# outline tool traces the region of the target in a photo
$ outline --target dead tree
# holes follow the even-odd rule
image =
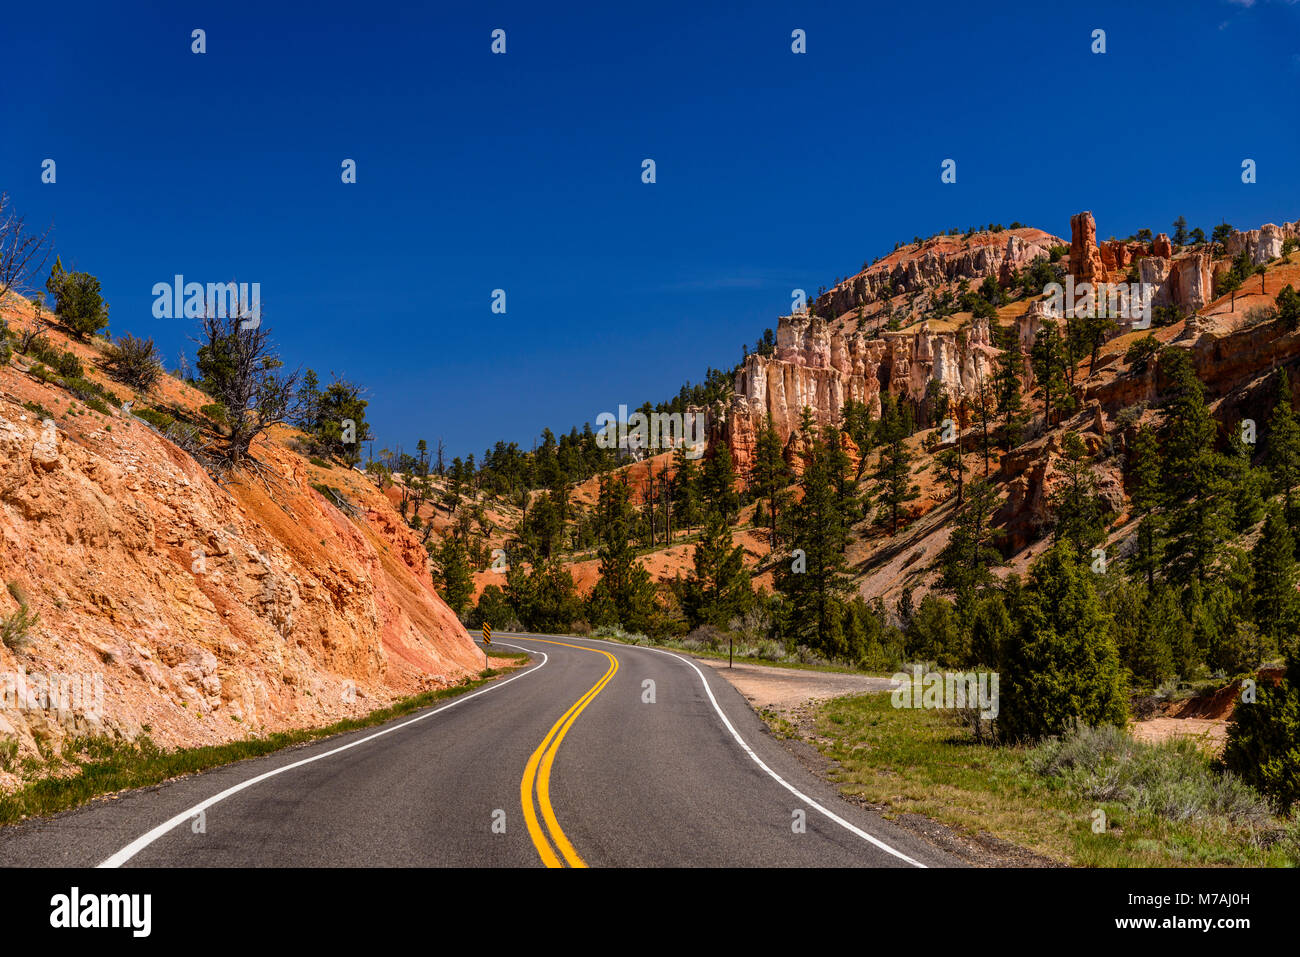
[[[10,291],[22,294],[30,290],[33,277],[42,271],[48,258],[50,247],[50,227],[38,234],[27,230],[24,218],[14,212],[7,194],[0,194],[0,302],[4,301]]]

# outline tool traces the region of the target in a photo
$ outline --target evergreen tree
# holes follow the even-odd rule
[[[1096,481],[1089,454],[1080,436],[1074,432],[1067,432],[1064,438],[1059,466],[1064,480],[1051,497],[1051,507],[1054,514],[1056,539],[1067,539],[1079,555],[1087,555],[1093,547],[1099,545],[1105,538],[1104,520],[1105,508],[1097,492]]]
[[[705,460],[699,478],[699,491],[705,514],[718,510],[726,520],[734,519],[739,510],[740,498],[736,488],[736,476],[730,452],[726,444],[721,442],[715,444]]]
[[[1283,495],[1285,517],[1294,537],[1300,522],[1300,503],[1295,491],[1300,484],[1300,426],[1293,411],[1289,378],[1284,370],[1280,370],[1277,391],[1277,401],[1269,422],[1269,429],[1265,443],[1265,464],[1272,478],[1274,489]]]
[[[700,503],[700,471],[695,461],[688,457],[685,448],[680,447],[674,451],[674,472],[671,484],[670,499],[674,517],[679,528],[689,529],[699,525],[702,518]]]
[[[1293,643],[1287,658],[1287,668],[1283,680],[1275,685],[1269,680],[1258,681],[1255,702],[1239,702],[1234,709],[1223,757],[1224,765],[1277,803],[1282,813],[1288,813],[1300,800],[1300,654]]]
[[[749,487],[766,505],[767,515],[770,531],[769,550],[775,553],[778,543],[778,530],[780,519],[784,516],[788,501],[787,489],[794,479],[793,472],[785,460],[779,437],[769,419],[758,435],[754,459],[749,476]]]
[[[969,648],[952,603],[932,592],[923,598],[910,623],[906,633],[905,654],[910,658],[934,663],[940,667],[957,667],[965,664],[969,658]]]
[[[595,624],[618,625],[630,630],[645,632],[651,628],[654,605],[655,586],[648,572],[636,558],[631,542],[635,521],[635,511],[630,504],[628,488],[624,482],[602,476],[596,512],[600,577],[589,597],[590,620]]]
[[[1001,422],[1003,450],[1009,452],[1012,447],[1019,444],[1026,422],[1020,377],[1023,364],[1023,357],[1018,332],[1014,325],[997,331],[998,343],[1002,351],[998,357],[994,379],[994,388],[997,414]]]
[[[79,339],[98,333],[108,325],[109,305],[102,300],[100,281],[93,275],[82,272],[65,272],[60,259],[56,257],[56,261],[46,284],[46,289],[52,294],[54,311],[63,325]]]
[[[732,618],[744,613],[752,599],[749,574],[744,563],[744,549],[734,543],[725,515],[718,509],[711,509],[705,520],[700,539],[694,550],[693,570],[685,582],[683,607],[692,628],[704,623],[724,628]]]
[[[1273,647],[1284,647],[1285,643],[1300,630],[1300,599],[1296,591],[1297,577],[1294,539],[1279,508],[1269,508],[1258,543],[1252,554],[1254,577],[1252,592],[1253,598],[1253,619],[1261,634],[1267,638]]]
[[[526,569],[522,563],[513,562],[507,574],[506,598],[517,613],[525,630],[544,633],[562,633],[570,630],[580,613],[581,607],[571,573],[556,559],[549,559]]]
[[[1162,484],[1172,502],[1166,555],[1170,580],[1183,585],[1194,579],[1202,583],[1206,581],[1231,532],[1231,487],[1222,480],[1222,459],[1213,449],[1216,427],[1205,401],[1203,385],[1196,376],[1186,351],[1167,347],[1161,354],[1160,366],[1169,383],[1169,399],[1161,432],[1161,443],[1164,453]]]
[[[1059,542],[1033,565],[1029,579],[1011,616],[1019,625],[1019,633],[1009,645],[1002,675],[998,732],[1010,740],[1035,739],[1064,732],[1076,721],[1089,725],[1112,724],[1123,728],[1128,716],[1117,651],[1109,632],[1109,622],[1097,599],[1089,571],[1067,542]]]
[[[471,570],[464,543],[456,535],[445,537],[437,548],[429,548],[436,565],[435,580],[440,595],[449,608],[459,617],[474,590]]]
[[[1130,500],[1134,514],[1139,517],[1135,552],[1131,563],[1134,574],[1145,578],[1148,588],[1153,587],[1157,570],[1161,567],[1162,553],[1161,532],[1162,522],[1158,512],[1163,496],[1159,442],[1154,429],[1143,427],[1138,430],[1133,446],[1129,469]]]
[[[941,585],[955,593],[959,609],[965,609],[975,597],[977,592],[994,581],[992,568],[1002,564],[1002,556],[994,544],[996,532],[992,525],[992,517],[999,503],[997,489],[987,479],[977,478],[970,485],[966,503],[956,516],[949,542],[940,556],[939,563],[942,570]]]
[[[805,467],[799,482],[803,498],[793,510],[792,543],[796,557],[789,563],[778,566],[777,586],[788,598],[788,614],[782,630],[790,645],[805,644],[833,658],[847,655],[842,596],[850,589],[850,580],[845,571],[844,550],[847,544],[847,534],[837,508],[838,498],[828,450],[822,440],[815,440],[805,456]]]
[[[910,412],[897,404],[891,395],[881,394],[882,413],[877,432],[882,446],[875,476],[877,482],[881,517],[888,520],[891,534],[896,533],[901,507],[919,496],[919,488],[912,480],[912,466],[915,456],[905,442],[913,430]]]
[[[1055,322],[1049,320],[1044,322],[1038,331],[1031,352],[1031,366],[1044,402],[1045,420],[1049,427],[1052,423],[1052,408],[1056,407],[1058,421],[1066,410],[1070,400],[1069,387],[1065,377],[1067,365],[1067,343],[1063,340]]]

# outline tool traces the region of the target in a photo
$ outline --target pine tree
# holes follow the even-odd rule
[[[1269,422],[1269,429],[1265,442],[1265,464],[1272,478],[1274,488],[1283,495],[1285,517],[1294,537],[1300,522],[1300,503],[1297,499],[1296,490],[1300,483],[1300,426],[1293,411],[1289,378],[1284,370],[1280,370],[1277,391],[1278,398]]]
[[[997,334],[1002,351],[998,358],[994,379],[994,387],[997,414],[1001,421],[1003,450],[1009,452],[1011,448],[1019,443],[1026,421],[1020,381],[1023,359],[1018,332],[1014,325],[1003,329],[999,329]]]
[[[769,419],[758,435],[754,459],[749,476],[749,487],[766,505],[770,531],[769,550],[774,553],[777,549],[779,523],[785,513],[788,501],[786,490],[793,481],[794,475],[784,458],[782,444]]]
[[[955,518],[949,542],[938,560],[942,569],[941,586],[954,591],[959,609],[966,609],[979,591],[994,581],[992,568],[1002,564],[1002,556],[995,546],[996,531],[992,525],[992,517],[999,503],[996,487],[983,478],[977,478],[970,484],[966,502]]]
[[[821,440],[815,440],[805,456],[805,467],[799,483],[804,497],[792,511],[793,547],[796,551],[795,560],[778,567],[777,586],[788,598],[788,614],[782,630],[790,644],[805,644],[821,651],[829,657],[842,657],[847,653],[842,596],[851,588],[844,556],[847,539],[846,529],[838,511],[838,495],[827,447]]]
[[[719,509],[711,509],[706,517],[699,541],[695,546],[693,570],[685,582],[683,603],[687,618],[692,627],[705,623],[724,628],[733,617],[743,614],[752,599],[749,573],[745,567],[743,547],[733,544],[733,537],[725,516]]]
[[[589,597],[589,609],[592,623],[618,625],[633,631],[650,630],[654,606],[655,586],[648,572],[636,558],[631,542],[635,521],[635,511],[630,504],[628,488],[624,482],[608,477],[602,477],[596,512],[600,577]]]
[[[860,402],[851,400],[846,402],[841,411],[842,426],[845,433],[853,440],[859,451],[859,460],[854,478],[855,481],[860,481],[865,470],[868,452],[874,441],[875,428],[870,411],[866,405]]]
[[[739,510],[740,499],[735,487],[736,477],[730,452],[726,444],[720,442],[715,444],[706,459],[700,474],[698,488],[706,515],[712,511],[718,511],[728,520],[734,519]]]
[[[1203,384],[1197,378],[1186,351],[1167,347],[1161,354],[1160,366],[1169,383],[1170,398],[1165,409],[1165,418],[1160,435],[1164,454],[1162,483],[1172,502],[1166,553],[1170,580],[1184,585],[1193,579],[1205,583],[1216,561],[1224,554],[1222,547],[1231,534],[1231,487],[1222,480],[1223,461],[1213,448],[1216,426],[1205,401]]]
[[[700,471],[694,460],[688,457],[685,448],[679,447],[674,453],[674,472],[671,488],[671,504],[678,528],[689,530],[698,525],[702,518],[700,506]]]
[[[1019,633],[1010,645],[1002,672],[1001,704],[997,721],[999,734],[1011,740],[1036,739],[1064,732],[1076,721],[1091,725],[1112,724],[1123,728],[1127,719],[1127,707],[1117,651],[1110,635],[1108,618],[1101,608],[1091,582],[1091,573],[1066,542],[1060,542],[1036,562],[1011,618],[1019,623]]]
[[[1045,321],[1038,331],[1031,352],[1031,365],[1044,402],[1045,422],[1050,426],[1052,422],[1052,408],[1056,405],[1058,421],[1070,398],[1069,388],[1065,378],[1067,345],[1063,340],[1055,322]]]
[[[1162,551],[1161,533],[1162,523],[1158,510],[1164,496],[1161,480],[1161,465],[1159,444],[1155,431],[1147,426],[1138,430],[1133,446],[1129,468],[1130,500],[1134,514],[1140,518],[1136,537],[1136,549],[1132,562],[1133,573],[1146,579],[1148,588],[1153,587],[1157,570],[1161,567]]]
[[[435,583],[439,585],[438,591],[443,600],[457,616],[461,614],[474,589],[471,570],[464,543],[456,536],[452,535],[444,539],[436,549],[429,549],[436,563]]]
[[[1054,514],[1056,539],[1067,539],[1078,554],[1085,555],[1104,540],[1104,506],[1097,492],[1096,481],[1089,454],[1080,436],[1074,432],[1067,432],[1064,438],[1059,466],[1064,480],[1051,497],[1051,509]]]
[[[1288,813],[1300,800],[1300,653],[1293,642],[1288,652],[1286,673],[1282,681],[1276,685],[1266,679],[1258,682],[1255,702],[1241,702],[1235,707],[1223,756],[1223,764],[1249,784],[1276,801],[1283,813]]]
[[[1279,508],[1269,508],[1258,544],[1252,552],[1254,621],[1260,632],[1270,640],[1274,647],[1280,647],[1300,630],[1300,600],[1296,591],[1297,575],[1294,539]]]
[[[875,475],[879,490],[880,515],[889,521],[891,535],[897,531],[901,507],[919,496],[919,488],[912,480],[911,472],[914,455],[905,442],[912,432],[911,414],[905,409],[901,409],[891,395],[885,394],[881,397],[882,411],[878,432],[882,448]]]

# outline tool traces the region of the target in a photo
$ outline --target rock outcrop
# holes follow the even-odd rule
[[[129,739],[145,733],[164,746],[190,746],[331,721],[372,710],[401,696],[453,683],[482,669],[483,656],[433,588],[426,553],[389,503],[366,478],[346,468],[318,469],[277,441],[259,441],[255,451],[265,475],[239,474],[219,486],[196,461],[142,421],[124,412],[60,414],[66,395],[11,366],[0,369],[0,620],[26,613],[31,624],[0,646],[0,746],[15,740],[22,755],[57,746],[68,734],[101,734]],[[97,705],[66,706],[30,691],[57,680],[98,688]],[[159,386],[170,402],[203,401],[170,377]],[[24,409],[23,401],[55,410],[53,421]],[[312,483],[337,487],[340,498],[320,494]]]
[[[1041,256],[1046,256],[1053,247],[1064,245],[1064,240],[1037,229],[1020,227],[995,233],[980,233],[970,237],[944,235],[895,251],[817,298],[813,310],[819,316],[837,318],[855,312],[860,306],[879,302],[884,291],[891,291],[895,295],[935,289],[966,279],[975,287],[987,276],[1009,276],[1011,271],[1028,265]]]
[[[1105,264],[1096,243],[1096,226],[1094,218],[1089,210],[1071,216],[1071,235],[1069,267],[1077,282],[1088,282],[1099,281],[1105,273]]]
[[[849,400],[865,404],[875,416],[880,414],[880,398],[884,391],[918,406],[937,390],[955,401],[969,395],[978,380],[990,378],[997,349],[991,345],[987,320],[975,319],[955,329],[951,323],[925,321],[909,329],[883,332],[878,339],[833,329],[827,319],[798,315],[779,318],[776,351],[770,358],[752,353],[737,373],[733,398],[720,414],[718,423],[736,464],[743,472],[752,461],[759,431],[769,420],[784,444],[798,430],[804,408],[809,408],[818,427],[836,423],[844,406]]]
[[[1290,223],[1285,223],[1280,226],[1273,224],[1265,224],[1258,229],[1235,232],[1228,236],[1225,244],[1228,255],[1235,258],[1244,252],[1252,264],[1257,265],[1265,264],[1282,255],[1282,247],[1285,239],[1300,239],[1300,220]]]

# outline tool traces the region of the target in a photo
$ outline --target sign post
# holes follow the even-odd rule
[[[489,623],[485,621],[482,626],[482,633],[485,649],[485,669],[490,667],[489,651],[491,642],[491,627]]]

